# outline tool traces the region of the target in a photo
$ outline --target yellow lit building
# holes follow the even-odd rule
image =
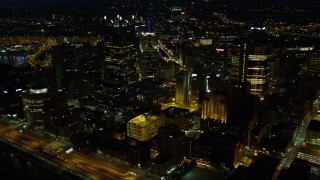
[[[142,114],[130,120],[127,124],[127,132],[128,136],[136,139],[140,141],[147,141],[153,137],[158,133],[158,128],[162,126],[164,124],[164,120],[161,120],[160,117],[147,114]]]
[[[250,93],[254,95],[256,95],[262,99],[267,92],[268,85],[270,78],[270,63],[268,58],[267,45],[261,44],[252,44],[248,50],[247,64],[247,81],[251,83],[251,88]]]
[[[188,95],[189,87],[189,72],[187,71],[179,71],[176,76],[176,87],[175,102],[178,104],[185,105],[189,104],[189,93]]]
[[[208,94],[207,95],[207,99],[204,99],[202,102],[202,118],[205,119],[212,119],[220,121],[224,123],[226,123],[227,117],[227,100],[225,95],[217,93],[210,93]]]

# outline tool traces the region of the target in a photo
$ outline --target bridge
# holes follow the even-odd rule
[[[46,42],[42,44],[42,46],[32,55],[26,60],[25,64],[28,64],[32,66],[30,67],[36,67],[34,66],[40,65],[40,67],[48,67],[52,66],[52,64],[51,59],[47,59],[43,61],[37,61],[38,57],[53,47],[57,45],[57,43],[55,39],[53,38],[48,38]]]
[[[163,59],[167,62],[173,62],[179,65],[182,65],[180,61],[173,55],[172,50],[168,49],[160,40],[158,42],[160,50],[167,56]]]

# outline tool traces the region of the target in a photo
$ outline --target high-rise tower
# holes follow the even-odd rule
[[[151,23],[149,14],[148,13],[147,24],[147,32],[141,32],[139,35],[139,46],[140,52],[138,64],[138,72],[141,80],[142,79],[146,79],[151,78],[153,79],[159,76],[159,69],[161,57],[160,55],[159,48],[158,40],[156,34],[153,32],[151,32]]]
[[[106,45],[106,55],[104,63],[105,67],[105,73],[110,76],[117,76],[122,78],[126,81],[129,82],[133,82],[137,80],[137,75],[135,65],[136,67],[137,57],[137,51],[133,44],[129,42],[123,43],[125,42],[121,43],[118,43]]]
[[[207,93],[205,97],[206,97],[202,102],[202,118],[205,119],[211,119],[216,120],[220,122],[225,123],[227,122],[227,99],[226,95],[220,93],[210,92],[212,93]]]
[[[48,87],[42,84],[38,83],[32,85],[30,89],[22,94],[23,109],[25,118],[30,125],[33,130],[39,132],[43,132],[44,130],[45,125],[46,115],[44,111],[44,104],[46,100],[50,98],[50,93],[48,93]]]
[[[247,66],[247,57],[246,55],[247,47],[246,43],[240,41],[238,42],[234,42],[231,47],[231,66],[228,71],[229,71],[229,75],[230,79],[235,80],[242,82],[245,82],[247,77],[246,78]]]
[[[248,48],[247,71],[247,81],[251,83],[251,88],[250,93],[254,95],[256,95],[262,99],[267,92],[269,82],[270,74],[270,63],[268,59],[267,49],[267,45],[266,45],[262,43],[253,43],[255,44],[250,44]]]
[[[176,88],[175,101],[177,104],[181,104],[185,105],[189,104],[189,79],[190,73],[187,71],[181,71],[177,73],[176,78]]]

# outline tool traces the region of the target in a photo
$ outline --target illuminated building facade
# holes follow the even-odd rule
[[[205,98],[202,102],[202,118],[205,119],[212,119],[225,123],[227,122],[227,99],[225,95],[224,94],[216,93],[207,93],[206,96],[206,100]]]
[[[225,118],[222,118],[219,122],[224,121],[230,123],[240,124],[244,123],[251,118],[254,111],[254,107],[256,96],[250,94],[251,87],[249,82],[243,82],[236,80],[224,80],[215,76],[206,76],[205,82],[205,87],[206,93],[204,93],[203,100],[201,100],[202,106],[202,117],[204,124],[207,124],[209,129],[212,129],[211,125],[212,121],[207,121],[204,119],[212,119],[210,112],[213,113],[213,108],[209,106],[213,106],[212,97],[218,101],[215,105],[223,106],[223,111],[221,108],[220,115],[220,118],[222,114],[226,113],[226,120],[221,120]],[[222,99],[217,97],[222,96]],[[219,100],[223,100],[220,103]],[[216,110],[215,113],[219,113]],[[225,117],[224,115],[221,117]],[[212,123],[215,124],[216,127],[216,123]]]
[[[306,135],[306,143],[314,145],[320,147],[320,120],[311,120],[311,121],[307,130]]]
[[[251,83],[251,88],[250,92],[251,94],[256,95],[261,98],[263,98],[267,91],[270,75],[270,64],[268,58],[267,50],[267,46],[264,44],[252,44],[248,47],[247,72],[247,81]]]
[[[139,57],[138,69],[139,75],[139,79],[149,79],[149,78],[153,79],[159,76],[159,71],[160,59],[161,59],[158,52],[156,50],[149,48],[150,49],[145,49],[144,52],[141,53]]]
[[[224,79],[228,79],[228,68],[229,62],[228,53],[226,49],[209,45],[209,46],[187,47],[181,47],[179,55],[179,61],[183,63],[182,64],[186,66],[186,68],[194,74],[206,74],[210,73],[216,75],[214,76],[220,77]]]
[[[314,85],[320,83],[319,75],[320,77],[320,51],[314,49],[308,53],[307,56],[308,61],[304,64],[303,65],[301,69],[299,85],[299,89],[304,92],[317,93],[319,92],[320,88],[317,86]]]
[[[121,105],[120,101],[121,95],[123,92],[127,90],[127,86],[126,86],[125,82],[118,80],[105,80],[101,83],[97,83],[94,87],[94,89],[90,94],[90,95],[95,103],[86,105],[92,109],[95,109],[104,111],[108,109],[112,109]]]
[[[311,120],[308,127],[306,131],[305,139],[305,143],[302,144],[303,148],[302,147],[298,153],[297,158],[301,159],[306,160],[311,164],[315,166],[319,166],[320,164],[319,149],[320,151],[320,122],[319,117],[314,118],[316,119]]]
[[[189,72],[187,71],[181,71],[177,73],[176,78],[176,88],[175,101],[177,104],[181,104],[185,105],[189,103]]]
[[[59,136],[68,139],[73,134],[77,133],[77,131],[84,130],[85,126],[81,123],[80,118],[81,111],[78,109],[73,109],[71,110],[51,111],[48,112],[47,121],[46,119],[45,126],[45,132],[55,136]]]
[[[154,116],[146,114],[142,114],[134,118],[127,123],[127,133],[128,137],[131,137],[136,139],[140,141],[147,141],[153,137],[158,133],[158,128],[162,126],[164,123],[165,122],[158,117],[159,116]]]
[[[190,82],[191,89],[190,96],[190,105],[193,107],[198,107],[200,103],[200,96],[204,91],[204,77],[199,76],[196,74],[192,74],[192,76]]]
[[[105,74],[114,75],[118,75],[122,77],[125,81],[129,82],[133,82],[137,80],[136,68],[137,56],[137,51],[133,44],[129,43],[122,43],[118,44],[110,44],[106,46],[106,57],[104,63],[105,68],[104,71]]]
[[[154,32],[143,32],[140,34],[139,45],[139,49],[142,51],[151,47],[151,48],[156,50],[159,51],[159,47],[158,38]]]
[[[311,67],[319,69],[320,67],[320,50],[313,49],[310,53],[309,53],[307,58],[308,58],[309,67]]]
[[[139,46],[143,46],[139,48],[141,52],[139,56],[138,68],[139,76],[140,76],[139,79],[143,79],[154,78],[158,76],[159,76],[159,69],[161,57],[159,53],[158,45],[154,45],[154,41],[153,43],[152,40],[147,37],[147,44],[145,47],[144,44]]]
[[[244,43],[238,42],[240,43],[234,42],[236,43],[232,44],[231,51],[231,67],[228,69],[229,73],[229,77],[230,79],[239,81],[244,82],[246,81],[246,70],[247,66],[246,59],[246,44]]]
[[[24,92],[22,96],[23,108],[25,118],[30,124],[32,129],[36,131],[43,131],[45,127],[45,123],[46,115],[44,111],[44,105],[45,101],[49,98],[48,88],[44,86],[40,85],[36,84],[38,85],[33,85],[28,91]]]
[[[155,78],[155,77],[159,76],[159,69],[161,57],[159,52],[159,48],[158,37],[154,32],[151,32],[151,24],[150,17],[148,14],[147,23],[147,32],[144,32],[140,33],[139,41],[140,57],[139,55],[138,71],[140,76],[139,79]]]

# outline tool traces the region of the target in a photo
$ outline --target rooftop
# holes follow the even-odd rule
[[[133,123],[139,126],[146,126],[153,123],[154,122],[160,118],[157,116],[145,114],[142,114],[130,120],[130,123]]]
[[[320,121],[318,120],[313,119],[312,121],[311,119],[311,121],[307,129],[307,130],[311,131],[320,132]]]
[[[180,104],[170,103],[168,104],[163,105],[161,109],[164,110],[170,109],[172,108],[184,110],[188,110],[190,113],[195,111],[198,109],[190,106]]]

